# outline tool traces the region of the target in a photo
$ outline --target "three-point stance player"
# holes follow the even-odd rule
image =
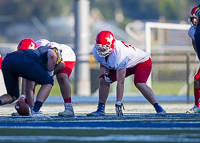
[[[116,90],[117,95],[115,107],[116,107],[116,116],[123,116],[122,109],[123,105],[122,101],[124,92],[124,86],[125,78],[131,75],[135,75],[134,79],[134,83],[137,88],[143,95],[154,107],[157,113],[163,115],[167,112],[161,107],[156,98],[151,88],[146,85],[146,82],[149,76],[151,71],[152,65],[151,59],[147,53],[123,41],[116,40],[112,32],[108,31],[101,31],[96,38],[96,43],[93,48],[93,55],[96,60],[100,63],[100,70],[104,73],[100,76],[99,93],[99,101],[98,106],[96,111],[86,115],[89,116],[105,116],[105,106],[106,102],[109,92],[110,86],[113,82],[117,81],[117,85]]]

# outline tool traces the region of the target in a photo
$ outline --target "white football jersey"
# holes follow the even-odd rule
[[[194,36],[196,28],[194,27],[196,26],[191,26],[188,31],[188,33],[189,37],[191,37],[194,41]]]
[[[122,69],[126,67],[126,68],[130,68],[138,64],[146,61],[149,59],[149,55],[145,52],[144,51],[133,46],[129,44],[119,40],[115,40],[115,47],[113,51],[110,54],[106,62],[105,57],[100,57],[97,53],[96,43],[93,48],[93,55],[96,60],[103,65],[110,69],[113,69],[118,70]]]
[[[71,47],[68,46],[64,44],[60,44],[62,49],[62,57],[63,61],[76,61],[76,56],[74,52]]]
[[[46,46],[50,41],[49,41],[45,39],[38,39],[40,40],[36,40],[35,42],[37,46],[38,47],[42,46]]]

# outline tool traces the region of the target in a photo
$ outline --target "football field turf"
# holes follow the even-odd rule
[[[106,116],[102,117],[87,117],[86,114],[96,110],[96,104],[74,104],[75,117],[58,117],[56,114],[64,109],[63,105],[44,105],[41,111],[50,117],[44,118],[16,117],[11,117],[10,114],[15,111],[13,106],[2,106],[0,112],[0,143],[17,142],[19,143],[24,142],[46,142],[50,143],[77,142],[96,142],[94,143],[102,142],[106,143],[113,142],[148,142],[152,143],[157,142],[165,143],[169,142],[174,143],[178,142],[182,143],[187,142],[193,143],[200,142],[200,114],[185,114],[186,110],[190,109],[193,105],[193,104],[180,103],[162,104],[168,114],[165,116],[156,116],[154,109],[150,104],[131,104],[125,103],[124,117],[117,117],[114,115],[115,111],[114,104],[111,103],[106,105]]]

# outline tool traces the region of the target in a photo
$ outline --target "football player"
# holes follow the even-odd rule
[[[68,46],[64,44],[60,44],[60,45],[62,49],[62,62],[63,62],[65,66],[63,70],[57,73],[56,74],[56,78],[58,82],[63,99],[64,103],[65,110],[63,112],[59,112],[58,115],[61,116],[74,116],[74,112],[72,104],[71,95],[71,88],[69,82],[69,78],[72,72],[75,65],[76,57],[74,52],[71,47]],[[46,45],[50,47],[51,47],[55,44],[58,44],[55,42],[50,42]],[[36,40],[36,44],[38,43]]]
[[[52,47],[57,46],[61,46],[62,52],[62,62],[64,65],[65,66],[63,70],[62,71],[58,71],[55,69],[54,73],[52,73],[53,75],[56,74],[57,81],[58,81],[61,93],[63,98],[65,110],[63,112],[59,112],[58,115],[61,116],[74,116],[74,112],[72,104],[71,95],[71,88],[69,82],[69,76],[70,76],[75,65],[76,57],[74,51],[68,46],[63,44],[59,44],[55,42],[51,42],[45,39],[40,39],[35,41],[37,47],[44,46]],[[34,104],[34,98],[32,97],[29,102],[30,102],[29,105],[31,109]],[[21,97],[22,100],[24,100],[24,98],[25,94],[22,94]],[[14,113],[11,115],[16,116],[19,114]],[[25,87],[25,84],[24,86],[21,87]]]
[[[21,40],[17,47],[18,52],[19,51],[21,50],[36,49],[36,48],[41,46],[39,45],[40,44],[36,45],[35,41],[29,38],[24,38],[26,39]],[[17,99],[20,100],[25,101],[28,105],[28,102],[26,96],[26,90],[25,92],[26,86],[26,79],[24,78],[22,78],[21,90],[21,94],[19,98]],[[29,97],[28,100],[32,102],[33,100],[32,106],[29,105],[31,111],[32,111],[34,104],[34,95],[33,97]],[[20,115],[16,112],[15,112],[10,115],[14,116],[18,116]],[[33,95],[35,92],[35,86],[37,85],[36,82],[33,90]],[[46,45],[49,41],[47,43],[47,41],[43,41],[42,45],[43,44],[44,46],[44,42],[46,42]]]
[[[19,95],[19,88],[18,77],[22,77],[26,79],[26,94],[27,98],[33,96],[33,90],[32,85],[35,85],[35,82],[41,85],[41,87],[36,97],[36,100],[32,111],[31,112],[31,116],[34,117],[44,117],[44,113],[43,115],[40,111],[40,109],[48,96],[52,87],[54,82],[53,77],[48,73],[51,73],[60,62],[61,58],[58,50],[57,47],[50,48],[50,47],[43,46],[33,50],[20,50],[7,54],[2,63],[2,70],[6,87],[7,91],[7,94],[2,95],[0,98],[0,105],[4,105],[10,103],[11,103],[17,99],[18,99]],[[51,72],[46,72],[49,71]]]
[[[199,106],[200,90],[199,84],[200,78],[200,68],[194,77],[194,107],[193,107],[189,110],[185,113],[197,113]],[[197,52],[194,41],[194,36],[196,28],[197,21],[197,17],[196,17],[195,13],[197,6],[194,6],[190,12],[190,14],[188,20],[191,24],[191,26],[188,31],[188,34],[192,41],[193,48],[195,52]]]
[[[87,116],[105,116],[105,106],[106,102],[109,92],[110,86],[113,82],[117,81],[116,93],[117,93],[115,108],[116,110],[116,116],[123,116],[122,107],[123,107],[122,98],[123,100],[125,78],[131,75],[135,75],[134,79],[134,83],[137,88],[143,95],[154,107],[158,115],[165,115],[166,111],[162,108],[156,99],[155,95],[150,87],[145,84],[149,76],[151,71],[152,65],[151,59],[147,53],[123,41],[116,40],[112,32],[108,31],[101,31],[96,37],[96,43],[93,48],[93,55],[96,60],[100,63],[100,70],[103,72],[100,76],[99,91],[99,100],[97,110],[94,112],[87,114]]]
[[[200,61],[200,4],[196,7],[195,14],[197,18],[196,30],[195,31],[194,38],[195,46],[198,58]],[[197,112],[200,113],[200,110],[199,107]],[[199,81],[200,83],[200,80]]]
[[[35,41],[29,38],[24,38],[26,39],[21,40],[19,44],[18,45],[17,49],[18,51],[22,50],[35,49],[37,48],[37,46],[35,42],[33,42]],[[25,95],[26,95],[25,91],[26,85],[26,79],[22,78],[22,79],[21,94],[19,98],[19,100],[25,100],[27,104],[27,100]],[[12,115],[15,115],[15,113],[12,113]],[[34,88],[33,93],[35,90]]]

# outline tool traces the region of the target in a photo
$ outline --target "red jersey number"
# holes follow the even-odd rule
[[[131,45],[123,41],[121,41],[127,48],[131,47],[132,48],[135,50],[134,46]]]

